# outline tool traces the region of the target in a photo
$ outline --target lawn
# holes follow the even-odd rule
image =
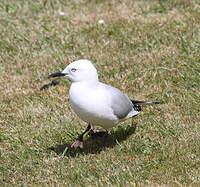
[[[196,186],[200,185],[200,42],[200,2],[196,0],[92,0],[0,0],[0,107],[0,186],[63,186]],[[63,78],[59,79],[60,85],[40,91],[42,86],[51,82],[48,78],[48,74],[62,70],[66,65],[66,58],[76,60],[84,58],[92,61],[98,70],[100,80],[124,91],[132,98],[139,100],[153,100],[162,101],[160,105],[144,107],[142,113],[134,119],[134,126],[131,125],[131,119],[110,130],[110,135],[105,139],[92,140],[89,136],[85,138],[85,148],[81,150],[64,149],[84,130],[86,124],[77,117],[71,109],[68,100],[69,81]]]

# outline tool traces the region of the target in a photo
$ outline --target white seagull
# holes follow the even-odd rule
[[[76,140],[70,147],[78,148],[77,147],[83,148],[83,136],[88,132],[94,132],[91,128],[93,126],[100,126],[106,130],[116,126],[119,123],[135,116],[139,114],[141,110],[140,105],[147,104],[156,104],[159,102],[151,101],[140,101],[132,100],[125,94],[118,89],[103,83],[99,81],[97,71],[93,64],[89,60],[81,59],[82,60],[75,61],[71,63],[61,72],[54,73],[48,76],[53,77],[63,76],[67,78],[72,81],[72,83],[69,92],[69,101],[73,110],[78,116],[80,118],[88,124],[86,129]]]

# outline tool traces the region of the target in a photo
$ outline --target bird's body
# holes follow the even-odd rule
[[[120,122],[131,117],[138,114],[140,112],[135,110],[132,106],[133,105],[128,97],[119,90],[110,86],[104,84],[98,81],[95,85],[87,85],[86,83],[76,82],[71,85],[69,93],[69,99],[71,106],[74,111],[82,120],[95,126],[100,126],[104,128],[104,129],[108,129],[115,126]]]
[[[74,111],[81,119],[89,124],[87,128],[72,145],[72,147],[82,147],[82,140],[85,133],[91,129],[91,126],[100,126],[106,129],[111,128],[115,126],[119,123],[125,120],[133,117],[139,114],[141,109],[139,105],[146,104],[154,104],[157,102],[145,102],[132,100],[125,94],[118,89],[103,83],[99,82],[97,73],[96,69],[90,61],[86,60],[79,60],[73,62],[66,67],[62,72],[58,72],[50,75],[50,77],[64,76],[72,81],[69,93],[69,99],[71,106]]]

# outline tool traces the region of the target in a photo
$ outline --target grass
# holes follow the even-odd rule
[[[59,0],[46,0],[40,1],[26,0],[1,0],[0,5],[0,85],[0,124],[0,185],[5,186],[65,185],[70,186],[194,186],[200,184],[200,143],[200,107],[199,102],[200,92],[200,3],[196,0],[151,0],[147,1],[139,0],[113,0],[109,1],[99,0],[92,1],[86,0],[69,1]],[[65,60],[69,57],[75,60],[85,58],[93,61],[100,74],[100,80],[119,88],[128,94],[131,98],[163,101],[162,105],[144,108],[143,113],[134,119],[137,126],[136,130],[130,126],[130,120],[111,130],[110,135],[106,141],[100,140],[91,143],[91,138],[86,137],[86,148],[81,151],[72,151],[68,150],[63,154],[65,145],[73,141],[83,129],[83,122],[71,111],[67,98],[70,82],[62,79],[60,85],[44,91],[39,90],[41,86],[50,82],[47,78],[48,74],[61,70],[66,66]],[[99,19],[104,19],[105,24],[98,24]]]

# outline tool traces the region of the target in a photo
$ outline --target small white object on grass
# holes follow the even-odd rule
[[[64,14],[66,13],[60,10],[58,11],[58,15],[62,16],[66,15]]]
[[[100,19],[98,22],[98,24],[102,25],[106,23],[105,22],[103,19]]]
[[[96,69],[90,61],[82,59],[71,63],[61,72],[54,73],[48,76],[53,77],[63,76],[67,78],[72,81],[72,83],[69,92],[69,100],[72,108],[77,115],[84,121],[88,123],[87,129],[85,130],[71,146],[72,147],[83,147],[83,136],[86,132],[91,131],[91,126],[100,126],[107,130],[108,129],[114,127],[119,123],[123,121],[133,117],[139,114],[141,110],[140,105],[145,104],[155,104],[159,102],[148,101],[147,102],[132,100],[125,94],[118,89],[108,85],[100,82],[98,78],[98,74]]]

